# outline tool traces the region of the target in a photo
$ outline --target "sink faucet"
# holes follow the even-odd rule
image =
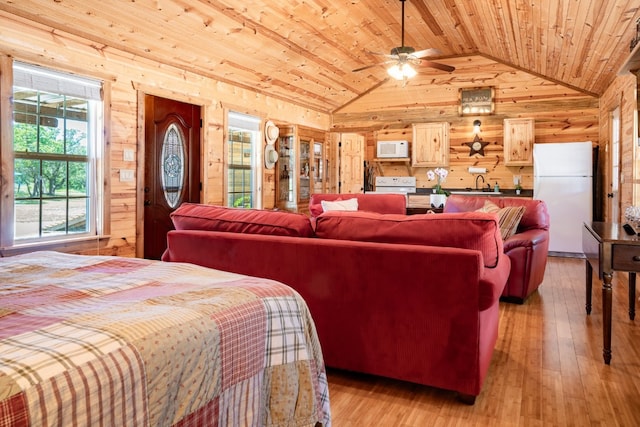
[[[478,190],[478,179],[481,178],[483,183],[485,183],[485,180],[483,175],[478,175],[476,176],[475,185],[475,190]]]

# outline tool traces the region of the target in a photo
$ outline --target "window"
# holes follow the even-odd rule
[[[233,112],[228,113],[228,129],[227,196],[227,205],[231,207],[256,208],[261,208],[261,188],[259,179],[261,170],[259,160],[260,146],[260,118]]]
[[[101,232],[101,186],[96,182],[102,182],[98,160],[102,157],[103,109],[101,98],[102,83],[17,62],[14,65],[13,99],[14,217],[13,244],[45,240],[56,240],[96,235]]]

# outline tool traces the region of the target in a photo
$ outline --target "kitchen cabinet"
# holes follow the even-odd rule
[[[276,205],[278,209],[304,213],[308,212],[308,208],[311,192],[324,192],[327,181],[326,174],[327,169],[324,138],[323,132],[295,125],[291,126],[279,125],[280,133],[277,143],[279,158],[277,163],[276,184]]]
[[[412,158],[412,167],[446,167],[449,163],[449,122],[434,122],[432,123],[422,123],[413,125]]]
[[[535,140],[535,124],[534,119],[519,119],[505,119],[503,130],[503,145],[505,164],[507,166],[533,166],[533,147]]]

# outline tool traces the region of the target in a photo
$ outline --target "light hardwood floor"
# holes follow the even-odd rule
[[[627,274],[616,273],[613,282],[613,305],[612,358],[611,365],[605,365],[602,356],[602,328],[601,285],[595,273],[592,314],[587,316],[585,310],[585,260],[573,258],[550,257],[543,284],[523,305],[501,303],[500,331],[491,366],[482,391],[472,407],[456,401],[455,393],[409,383],[333,370],[328,370],[333,427],[379,426],[640,426],[640,311],[634,321],[629,320]]]

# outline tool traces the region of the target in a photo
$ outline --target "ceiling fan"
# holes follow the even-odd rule
[[[353,73],[377,66],[387,64],[393,64],[387,70],[388,74],[397,80],[403,80],[405,85],[408,78],[414,77],[417,73],[414,67],[420,65],[435,68],[447,72],[455,71],[455,67],[431,61],[420,59],[422,58],[440,53],[439,50],[431,48],[417,51],[412,47],[404,45],[404,6],[405,0],[400,0],[402,7],[402,23],[401,46],[392,48],[389,54],[370,52],[372,54],[385,56],[387,60],[382,62],[354,69]]]

